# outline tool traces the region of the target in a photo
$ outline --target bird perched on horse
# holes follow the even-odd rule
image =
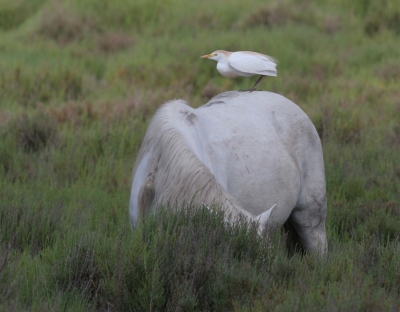
[[[277,76],[277,72],[276,68],[277,64],[276,60],[270,56],[255,52],[249,51],[230,52],[222,50],[217,50],[209,54],[201,56],[201,58],[205,58],[217,61],[217,69],[220,74],[228,78],[233,78],[241,76],[246,77],[250,77],[254,75],[260,75],[254,86],[250,89],[243,91],[254,91],[257,85],[267,76]]]

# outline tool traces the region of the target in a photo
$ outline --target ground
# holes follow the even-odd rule
[[[253,1],[251,7],[244,1],[121,0],[113,1],[84,0],[60,1],[32,0],[4,0],[0,5],[0,310],[17,311],[66,310],[156,311],[254,310],[396,311],[400,309],[399,241],[400,217],[400,51],[398,47],[400,32],[400,8],[397,0],[379,1]],[[218,74],[214,62],[207,62],[199,57],[218,49],[234,51],[249,50],[271,55],[278,60],[278,78],[267,77],[257,88],[278,93],[297,103],[311,118],[322,140],[325,161],[328,201],[327,231],[329,247],[328,257],[322,263],[311,255],[287,257],[279,237],[270,242],[259,238],[243,224],[225,228],[222,218],[194,209],[178,215],[163,213],[152,217],[132,233],[127,213],[133,165],[148,123],[155,109],[165,101],[181,97],[194,107],[202,105],[219,92],[250,88],[254,82],[251,78],[227,79]]]

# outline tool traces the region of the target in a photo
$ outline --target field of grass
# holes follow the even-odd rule
[[[398,0],[314,1],[310,0],[196,1],[172,0],[1,0],[0,5],[0,311],[400,311],[400,5]],[[323,144],[327,183],[328,203],[327,225],[329,253],[325,260],[319,261],[312,255],[287,257],[280,234],[268,240],[257,236],[253,227],[241,222],[232,226],[224,225],[222,215],[211,215],[202,208],[190,207],[175,215],[167,209],[151,217],[134,231],[129,227],[128,204],[133,165],[149,120],[157,107],[173,98],[184,98],[192,107],[198,107],[220,92],[251,87],[256,77],[231,80],[218,75],[216,63],[198,58],[217,49],[258,51],[278,59],[278,77],[265,79],[258,88],[278,93],[296,102],[309,116],[318,130]]]

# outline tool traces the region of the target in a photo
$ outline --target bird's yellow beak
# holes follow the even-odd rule
[[[201,56],[201,58],[209,58],[215,56],[215,54],[209,54]]]

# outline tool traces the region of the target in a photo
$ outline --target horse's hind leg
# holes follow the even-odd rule
[[[325,223],[327,206],[326,201],[325,191],[321,192],[317,192],[317,195],[311,196],[308,194],[299,200],[298,204],[293,211],[290,217],[290,223],[296,231],[298,235],[298,239],[301,244],[301,246],[306,251],[316,251],[321,255],[326,254],[328,248],[327,244]]]

